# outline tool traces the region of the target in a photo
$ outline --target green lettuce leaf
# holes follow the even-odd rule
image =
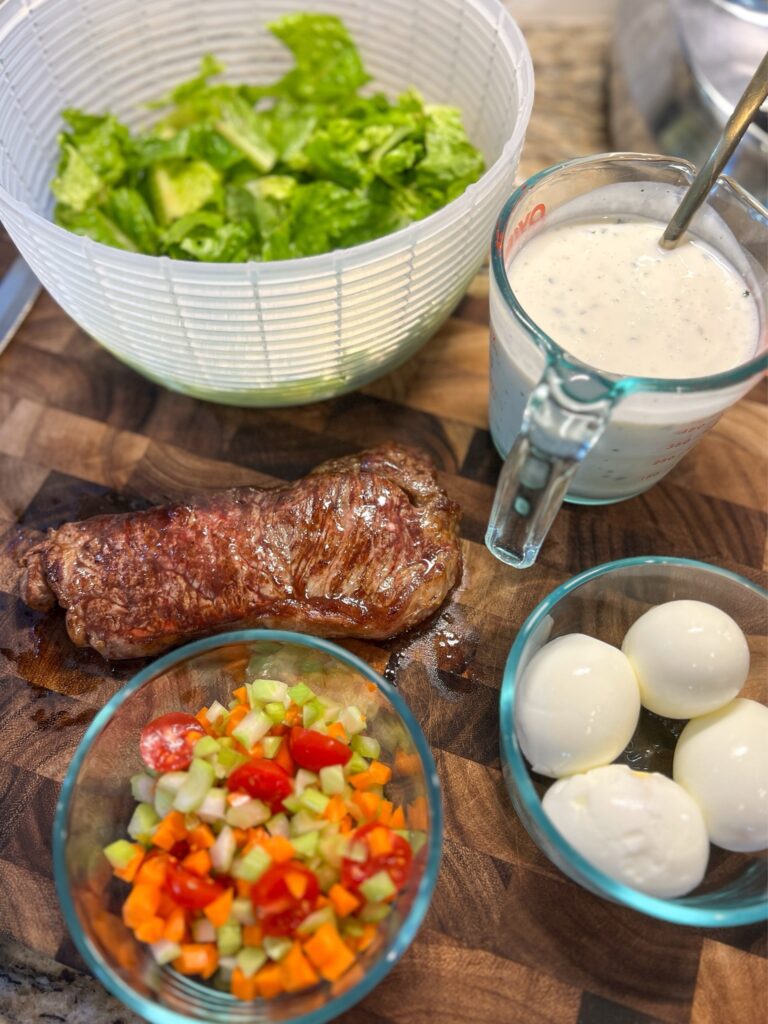
[[[356,47],[340,19],[333,15],[301,13],[282,17],[268,26],[271,32],[292,51],[296,65],[274,87],[275,92],[299,100],[325,103],[352,95],[369,80]]]

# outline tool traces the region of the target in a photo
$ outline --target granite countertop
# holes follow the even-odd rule
[[[604,25],[579,24],[577,28],[560,22],[547,23],[522,24],[533,56],[536,76],[536,100],[521,163],[521,174],[525,176],[543,167],[570,157],[608,149],[606,117],[606,88],[609,29]],[[91,977],[62,966],[47,957],[32,952],[0,936],[0,1024],[42,1024],[46,1022],[65,1022],[69,1024],[141,1024],[140,1018],[129,1012]]]

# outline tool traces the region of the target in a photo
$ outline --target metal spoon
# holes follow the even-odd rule
[[[707,196],[749,125],[768,95],[768,53],[766,53],[729,118],[721,136],[709,157],[692,182],[663,234],[659,244],[664,249],[673,249],[686,230],[695,213]]]

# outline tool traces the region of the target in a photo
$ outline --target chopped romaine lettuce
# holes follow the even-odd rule
[[[483,159],[467,138],[458,109],[425,103],[415,89],[408,90],[392,101],[382,93],[360,96],[357,90],[369,80],[357,50],[343,23],[334,15],[302,13],[281,18],[269,27],[294,55],[294,67],[276,83],[261,85],[232,84],[214,80],[224,69],[210,54],[202,59],[199,73],[176,87],[151,106],[164,111],[152,128],[133,134],[113,116],[64,110],[65,131],[60,135],[60,161],[51,188],[56,199],[55,220],[61,226],[113,247],[195,261],[230,262],[291,259],[348,247],[382,236],[432,213],[462,192],[483,173]]]

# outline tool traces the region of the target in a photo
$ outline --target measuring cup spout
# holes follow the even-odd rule
[[[500,474],[485,540],[488,548],[500,560],[517,568],[526,568],[534,563],[578,466],[604,431],[617,396],[601,377],[584,372],[569,372],[555,360],[547,364],[543,377],[529,397],[520,431],[505,461]]]

